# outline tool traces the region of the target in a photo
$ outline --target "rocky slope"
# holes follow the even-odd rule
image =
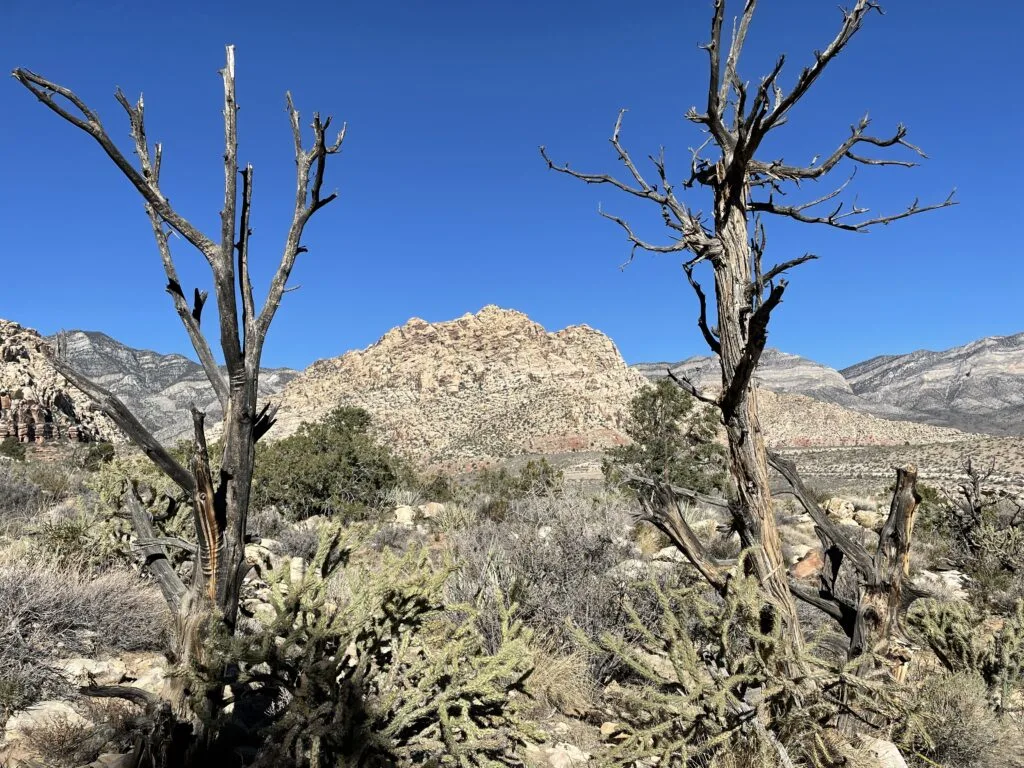
[[[850,384],[839,371],[806,358],[769,348],[764,351],[754,380],[757,387],[779,393],[789,393],[803,395],[828,403],[890,419],[914,420],[913,414],[883,401],[866,400],[855,393]],[[677,375],[682,375],[701,389],[717,389],[720,385],[720,375],[717,359],[709,356],[696,356],[677,363],[646,363],[633,366],[650,379],[665,377],[669,368]]]
[[[429,462],[465,467],[473,462],[522,454],[601,450],[624,441],[623,426],[628,403],[645,381],[638,370],[627,368],[610,338],[584,325],[549,333],[521,313],[490,306],[473,315],[435,324],[416,319],[390,331],[370,348],[316,363],[282,390],[278,426],[270,433],[272,438],[292,433],[302,421],[314,421],[339,404],[357,405],[370,411],[386,439],[402,453]],[[945,442],[963,437],[960,433],[925,425],[883,419],[802,395],[761,390],[762,422],[771,446],[900,445],[909,442]],[[788,381],[812,382],[818,374],[813,363],[774,352],[769,358],[789,366]],[[714,384],[707,365],[699,368],[688,361],[682,365],[701,384]],[[832,391],[857,399],[834,370],[828,381]],[[767,368],[768,381],[780,381],[778,364]]]
[[[44,339],[35,331],[13,322],[0,319],[0,439],[12,438],[24,443],[40,443],[65,440],[80,442],[120,439],[117,429],[103,414],[93,409],[87,398],[71,386],[52,366],[37,349]]]
[[[198,408],[207,412],[209,425],[215,424],[221,417],[220,406],[202,368],[198,363],[176,354],[167,355],[129,347],[102,333],[71,330],[65,334],[69,362],[81,372],[119,397],[142,423],[162,442],[171,443],[187,434],[190,429],[189,403],[194,402]],[[298,373],[289,369],[267,369],[261,372],[260,395],[267,398],[279,391]]]
[[[550,334],[523,314],[489,305],[476,314],[434,324],[416,318],[390,331],[369,348],[315,363],[282,390],[278,423],[270,435],[280,437],[293,432],[302,421],[314,421],[342,403],[367,408],[387,441],[401,452],[427,461],[467,465],[479,460],[520,454],[602,449],[623,442],[622,426],[627,403],[644,383],[643,376],[627,367],[610,338],[586,326],[573,326]]]
[[[984,338],[966,345],[939,352],[919,351],[904,355],[877,357],[845,369],[841,372],[859,398],[871,404],[887,403],[914,414],[915,418],[929,423],[953,426],[965,430],[1001,435],[1024,435],[1024,333],[1012,336]]]

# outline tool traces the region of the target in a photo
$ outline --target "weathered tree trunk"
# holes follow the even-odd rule
[[[313,144],[304,148],[299,113],[286,93],[297,171],[293,214],[281,260],[271,281],[265,303],[257,314],[248,262],[253,166],[238,169],[234,46],[226,46],[226,64],[221,71],[224,87],[224,198],[219,239],[206,236],[173,208],[160,187],[162,148],[147,141],[142,97],[133,106],[119,89],[114,96],[128,114],[138,167],[128,160],[108,134],[96,113],[73,92],[28,70],[18,69],[12,74],[45,105],[69,123],[91,136],[143,197],[167,279],[167,290],[224,412],[220,467],[213,477],[204,426],[204,414],[192,408],[195,437],[188,469],[181,465],[111,393],[77,373],[58,354],[51,357],[58,370],[97,404],[192,501],[197,542],[193,584],[187,589],[168,561],[164,540],[155,537],[150,519],[134,497],[128,500],[146,558],[175,617],[177,662],[184,674],[177,677],[177,706],[195,725],[200,747],[223,709],[223,693],[230,662],[221,652],[236,626],[242,583],[248,567],[245,557],[245,533],[257,441],[273,424],[274,412],[268,405],[257,411],[259,368],[263,346],[298,255],[307,249],[300,244],[304,229],[313,214],[338,196],[322,193],[327,157],[339,151],[345,135],[344,125],[332,145],[325,138],[332,119],[313,114]],[[201,253],[211,268],[218,317],[220,344],[227,376],[220,369],[199,324],[208,294],[196,288],[191,308],[181,285],[170,249],[171,230],[179,234]]]
[[[769,480],[767,455],[758,416],[757,401],[751,382],[752,375],[764,346],[764,341],[751,326],[755,316],[752,293],[746,287],[752,284],[750,239],[742,195],[732,195],[730,187],[722,187],[722,194],[729,197],[718,202],[715,207],[720,219],[716,222],[722,249],[713,262],[717,303],[719,356],[722,379],[721,414],[726,431],[730,470],[736,485],[737,501],[733,515],[743,547],[749,550],[756,576],[778,610],[778,617],[785,629],[783,636],[798,652],[804,648],[804,638],[788,582],[788,572],[783,556]]]
[[[873,571],[870,578],[862,580],[858,593],[857,611],[849,655],[851,659],[863,659],[857,668],[862,674],[874,666],[876,656],[885,659],[894,677],[901,678],[905,675],[904,668],[909,659],[904,648],[900,648],[894,641],[898,639],[899,617],[904,606],[904,580],[909,574],[910,549],[917,506],[921,498],[916,491],[917,470],[912,464],[897,469],[896,485],[891,502],[889,515],[879,536],[879,543],[873,559]]]

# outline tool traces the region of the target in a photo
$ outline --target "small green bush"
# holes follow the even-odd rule
[[[16,461],[24,461],[26,454],[26,447],[15,438],[11,437],[7,437],[2,441],[0,441],[0,456],[5,456]]]
[[[296,434],[278,441],[259,444],[251,498],[255,507],[274,505],[292,519],[301,519],[317,514],[336,514],[345,519],[358,519],[380,504],[385,493],[411,474],[405,463],[377,441],[371,432],[371,417],[364,409],[340,406],[319,423],[302,425]]]
[[[720,491],[726,489],[727,481],[723,448],[715,442],[717,418],[710,408],[698,405],[695,399],[668,379],[661,379],[652,387],[645,387],[631,402],[625,430],[632,443],[609,450],[602,469],[608,483],[617,487],[633,475],[702,492]]]

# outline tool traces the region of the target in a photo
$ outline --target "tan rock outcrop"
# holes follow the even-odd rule
[[[0,319],[0,440],[13,438],[22,443],[39,443],[63,440],[78,442],[120,439],[119,432],[105,416],[94,408],[86,397],[75,389],[56,371],[39,350],[42,339],[38,333],[13,322]]]
[[[402,453],[432,462],[464,463],[519,454],[598,450],[622,443],[625,412],[631,398],[645,384],[642,376],[628,368],[610,338],[586,326],[573,326],[552,334],[520,312],[490,306],[452,321],[433,324],[416,318],[390,331],[369,348],[313,364],[282,391],[278,423],[270,436],[280,437],[294,432],[302,421],[315,421],[340,404],[366,407],[387,442]]]

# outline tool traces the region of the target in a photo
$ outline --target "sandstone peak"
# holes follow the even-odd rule
[[[624,442],[623,426],[627,404],[645,380],[629,368],[608,336],[586,326],[574,326],[550,333],[523,313],[488,304],[477,313],[434,324],[416,317],[389,331],[368,348],[315,363],[283,390],[275,436],[290,434],[303,421],[315,421],[340,404],[358,405],[370,411],[383,435],[399,451],[429,462],[465,463],[523,453],[598,450]]]

